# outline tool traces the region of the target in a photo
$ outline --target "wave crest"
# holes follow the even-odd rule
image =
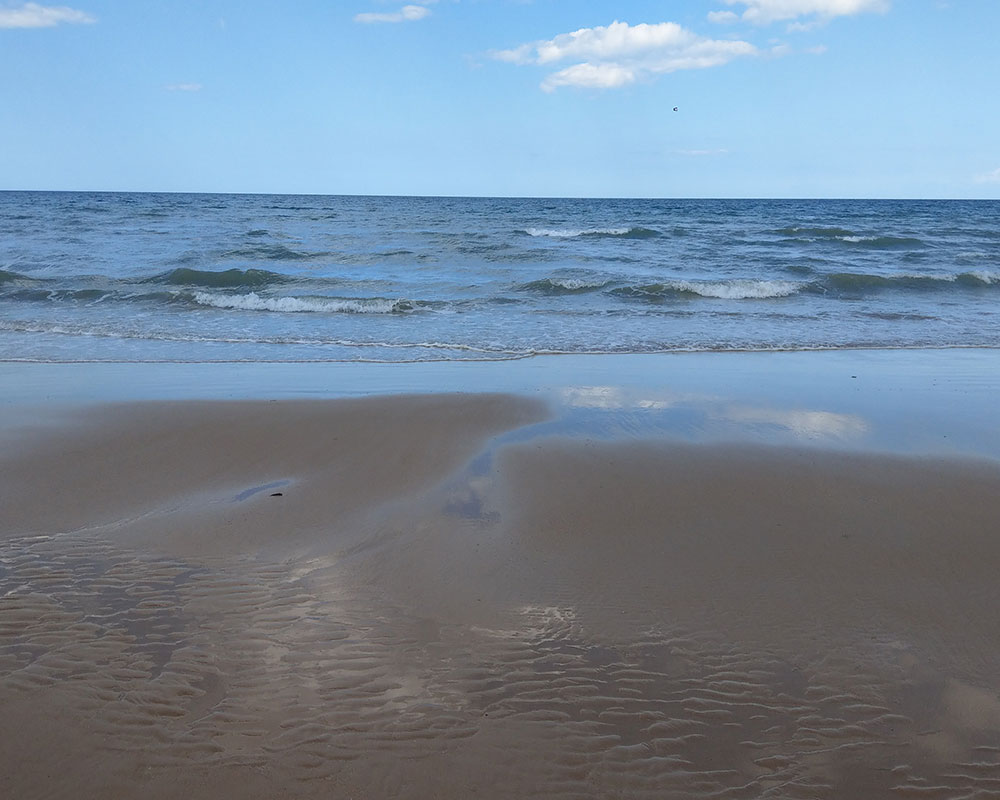
[[[294,250],[283,245],[267,244],[260,244],[238,248],[225,252],[222,257],[225,258],[279,261],[300,260],[306,260],[327,255],[325,252],[302,252]],[[254,232],[247,235],[262,235]]]
[[[414,304],[406,300],[394,300],[386,298],[341,298],[319,297],[263,297],[254,292],[236,295],[216,295],[198,291],[192,298],[197,304],[225,309],[290,313],[348,313],[371,314],[403,313],[414,310]]]
[[[919,249],[927,246],[921,239],[914,237],[847,235],[835,237],[840,241],[850,245],[873,249]]]
[[[222,271],[208,271],[189,268],[179,268],[150,278],[147,282],[161,283],[170,285],[197,286],[216,288],[258,287],[288,281],[287,276],[266,270],[252,268],[244,270],[234,268]]]
[[[528,236],[563,239],[584,237],[595,238],[650,239],[660,236],[660,232],[652,229],[635,226],[629,227],[598,229],[555,229],[529,228],[524,231]]]
[[[814,284],[814,290],[820,292],[861,292],[885,289],[895,289],[917,291],[946,290],[957,285],[968,288],[983,288],[1000,284],[1000,271],[976,270],[977,271],[946,275],[901,275],[889,276],[861,273],[836,273],[828,274]]]
[[[960,274],[956,280],[966,285],[981,286],[1000,284],[1000,270],[977,270]]]
[[[613,290],[612,294],[623,297],[656,301],[679,296],[696,296],[714,299],[727,299],[732,300],[781,298],[796,294],[803,288],[803,284],[791,281],[737,279],[728,281],[681,281],[625,287]]]
[[[817,237],[820,238],[835,238],[846,237],[855,235],[853,231],[838,227],[804,226],[789,226],[777,230],[776,233],[786,236]]]
[[[611,281],[596,279],[574,278],[547,278],[524,283],[515,288],[521,291],[528,291],[548,295],[580,294],[597,291],[606,287]]]
[[[30,277],[22,274],[11,271],[0,269],[0,284],[16,281],[32,280]]]
[[[864,234],[840,227],[804,226],[790,226],[775,230],[777,234],[798,239],[827,241],[840,243],[861,248],[880,249],[921,249],[927,247],[927,243],[917,237]]]

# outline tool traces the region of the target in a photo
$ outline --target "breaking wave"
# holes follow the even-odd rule
[[[996,270],[977,270],[959,275],[958,280],[965,282],[972,282],[984,285],[1000,284],[1000,269]]]
[[[551,295],[579,294],[597,291],[608,286],[611,282],[607,280],[578,278],[567,278],[546,278],[525,283],[518,286],[517,290],[535,292],[540,294]]]
[[[671,298],[696,297],[735,300],[781,298],[803,293],[825,295],[859,295],[882,291],[944,291],[955,288],[970,289],[982,289],[1000,286],[1000,271],[979,270],[957,274],[932,276],[920,275],[886,276],[862,273],[832,273],[807,281],[759,280],[739,279],[720,281],[694,281],[684,280],[629,286],[612,289],[607,293],[623,298],[654,301],[660,301]]]
[[[656,301],[673,297],[696,296],[708,298],[737,300],[744,299],[763,299],[787,297],[798,293],[805,284],[791,281],[759,280],[740,279],[728,281],[679,281],[624,287],[612,290],[611,294],[626,298]]]
[[[661,235],[659,231],[641,227],[622,227],[620,228],[594,229],[553,229],[529,228],[524,231],[527,235],[535,237],[544,237],[560,239],[568,239],[581,237],[598,238],[645,239],[655,238]]]
[[[835,237],[840,241],[850,245],[856,245],[860,247],[874,249],[912,249],[923,248],[927,246],[920,238],[912,237],[846,235]]]
[[[780,235],[806,241],[826,241],[839,243],[860,248],[882,250],[903,249],[921,249],[929,246],[921,238],[908,236],[874,235],[861,233],[844,228],[835,227],[791,226],[778,229],[774,232]]]
[[[319,297],[263,297],[254,292],[236,295],[219,295],[202,292],[196,292],[192,298],[197,304],[225,309],[290,313],[340,313],[373,314],[406,313],[415,310],[415,303],[406,300],[382,298],[341,298]]]

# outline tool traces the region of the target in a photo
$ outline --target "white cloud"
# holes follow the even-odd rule
[[[1000,183],[1000,166],[997,169],[975,176],[975,181],[978,183]]]
[[[175,91],[194,92],[199,91],[204,87],[199,83],[178,83],[165,86],[164,88],[169,91]]]
[[[430,15],[431,10],[422,5],[405,5],[398,12],[382,13],[360,13],[354,16],[354,22],[370,24],[373,23],[395,23],[420,20]]]
[[[564,69],[550,75],[542,82],[541,87],[544,91],[550,92],[562,86],[575,86],[585,88],[618,88],[634,82],[638,76],[635,70],[614,63],[602,64],[581,63]]]
[[[742,16],[743,20],[757,24],[766,24],[777,21],[791,20],[813,16],[825,20],[840,16],[847,16],[862,13],[888,11],[890,4],[889,0],[723,0],[729,5],[741,5],[747,7]]]
[[[576,60],[580,62],[549,75],[542,83],[543,90],[550,91],[562,86],[573,86],[589,88],[616,88],[630,84],[644,77],[686,69],[700,69],[724,64],[740,56],[757,54],[756,48],[747,42],[709,39],[698,35],[672,22],[632,25],[616,21],[605,27],[585,28],[547,40],[528,43],[513,49],[492,52],[494,58],[516,64],[548,65],[567,60]]]
[[[62,23],[75,24],[88,24],[96,22],[96,18],[88,13],[64,6],[43,6],[33,2],[28,2],[19,7],[0,8],[0,29],[53,27]]]
[[[707,13],[707,17],[710,22],[717,24],[730,24],[739,20],[739,15],[731,11],[715,11]]]

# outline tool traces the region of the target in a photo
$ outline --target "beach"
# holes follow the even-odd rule
[[[0,0],[0,64],[6,67],[0,127],[0,800],[1000,800],[1000,105],[995,103],[1000,2],[848,0],[678,0],[674,3],[391,0],[341,2],[93,3]]]
[[[1000,589],[995,578],[1000,548],[1000,448],[992,406],[997,384],[994,351],[661,355],[458,365],[147,365],[4,364],[3,530],[0,534],[0,701],[6,715],[0,762],[10,797],[728,797],[990,797],[1000,790]]]

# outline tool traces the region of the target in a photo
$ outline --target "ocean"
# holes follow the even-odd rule
[[[1000,347],[1000,201],[786,200],[640,200],[463,198],[42,192],[0,192],[0,360],[38,362],[145,361],[304,361],[391,362],[519,359],[544,354]]]

